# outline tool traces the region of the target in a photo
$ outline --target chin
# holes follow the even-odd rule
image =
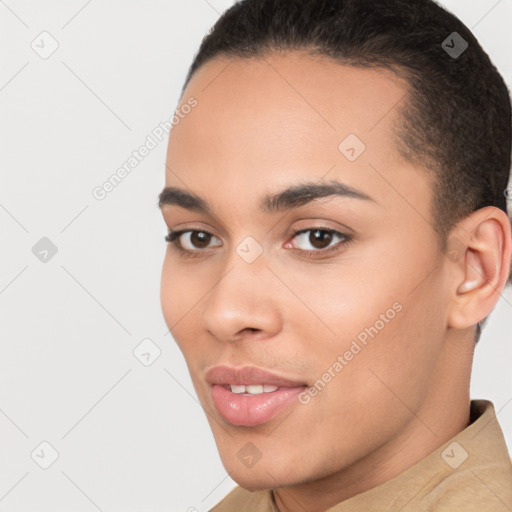
[[[224,467],[232,479],[240,486],[247,490],[252,492],[291,486],[301,483],[296,474],[290,474],[290,467],[283,467],[278,463],[274,463],[266,462],[262,459],[256,463],[253,467],[244,467],[239,460],[230,458],[229,460],[223,462]]]
[[[248,470],[243,476],[241,471],[230,475],[233,480],[240,486],[247,490],[252,492],[259,491],[263,491],[276,488],[277,484],[278,485],[274,479],[270,478],[268,474],[266,476],[260,475],[261,478],[250,474]]]

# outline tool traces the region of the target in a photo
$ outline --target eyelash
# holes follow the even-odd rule
[[[310,228],[297,230],[293,232],[291,239],[292,240],[299,235],[311,231],[320,231],[329,233],[342,239],[335,244],[324,249],[320,249],[307,251],[308,250],[295,249],[300,252],[309,254],[308,256],[324,255],[341,250],[341,247],[349,245],[352,241],[352,237],[348,235],[330,228],[320,227],[312,227]],[[180,243],[179,238],[182,234],[189,233],[204,233],[210,236],[216,236],[205,230],[183,229],[185,230],[169,230],[167,235],[164,237],[165,241],[172,245],[183,255],[187,257],[201,257],[206,250],[199,249],[194,251],[183,248]]]

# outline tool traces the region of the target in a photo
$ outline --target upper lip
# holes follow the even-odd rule
[[[297,381],[285,378],[263,369],[256,367],[248,366],[237,368],[225,366],[216,366],[209,369],[206,374],[206,379],[209,384],[226,385],[254,385],[263,384],[281,387],[294,387],[307,386],[304,382]]]

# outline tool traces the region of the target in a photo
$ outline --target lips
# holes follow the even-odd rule
[[[236,426],[254,426],[261,425],[270,421],[294,403],[298,404],[297,396],[308,386],[303,382],[289,379],[256,367],[250,367],[236,368],[224,366],[217,366],[210,369],[206,375],[206,379],[210,386],[211,394],[216,410],[225,421]]]

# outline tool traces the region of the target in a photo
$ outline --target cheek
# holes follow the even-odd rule
[[[176,261],[176,255],[168,253],[163,263],[161,278],[160,298],[162,311],[165,322],[171,333],[173,338],[183,355],[193,380],[197,369],[203,367],[218,347],[212,346],[205,336],[202,324],[202,315],[209,292],[216,281],[216,275],[213,271],[183,264]]]
[[[443,303],[431,299],[441,286],[439,272],[429,273],[439,264],[435,251],[416,251],[415,245],[406,245],[397,238],[387,242],[377,242],[360,251],[346,254],[334,264],[304,266],[299,273],[296,268],[281,269],[285,278],[300,300],[294,300],[288,311],[288,322],[308,347],[311,361],[317,372],[324,373],[338,358],[346,353],[350,368],[358,368],[359,372],[351,376],[362,385],[361,389],[368,389],[367,378],[377,378],[370,373],[368,367],[375,367],[375,373],[389,376],[395,382],[416,379],[420,382],[425,376],[426,368],[435,364],[435,356],[439,349],[435,342],[442,337]]]
[[[414,410],[418,410],[432,387],[436,385],[433,379],[439,360],[444,330],[443,315],[443,305],[433,301],[434,291],[439,286],[434,275],[432,280],[411,294],[408,287],[395,288],[391,293],[370,293],[366,290],[359,296],[363,302],[355,307],[348,301],[342,302],[342,310],[336,324],[334,315],[329,318],[339,334],[334,349],[329,349],[328,360],[322,360],[323,367],[319,370],[325,372],[341,355],[343,359],[343,368],[326,391],[324,405],[343,402],[349,407],[351,403],[356,403],[366,411],[360,419],[362,424],[367,420],[375,421],[393,411],[398,423],[405,420],[408,413],[404,403]],[[324,421],[329,421],[328,409]],[[340,294],[339,300],[344,301]]]
[[[162,310],[167,326],[171,329],[176,322],[179,315],[179,299],[183,293],[183,287],[174,278],[174,273],[171,266],[168,254],[166,254],[163,264],[161,277],[160,296]]]
[[[179,324],[180,326],[186,322],[190,315],[197,314],[198,309],[201,305],[201,300],[208,291],[208,281],[204,275],[200,275],[196,268],[192,268],[182,264],[177,261],[177,257],[169,248],[163,263],[161,278],[160,299],[165,320],[169,328]]]
[[[188,339],[187,332],[196,322],[191,322],[198,314],[199,309],[201,305],[200,299],[205,293],[204,287],[189,276],[189,273],[179,268],[179,267],[173,259],[173,255],[167,254],[163,263],[161,278],[160,296],[162,312],[167,326],[170,330],[173,337],[182,351],[188,347],[181,341]]]
[[[296,297],[289,296],[286,306],[288,325],[297,333],[305,333],[299,337],[308,341],[318,348],[319,344],[324,344],[324,351],[312,350],[314,357],[325,355],[332,358],[332,354],[347,349],[350,341],[358,336],[364,341],[366,328],[374,330],[375,323],[378,332],[389,330],[388,325],[398,317],[404,298],[397,279],[391,275],[374,277],[364,263],[351,256],[335,264],[323,265],[303,265],[300,269],[293,266],[281,270],[280,274]]]

